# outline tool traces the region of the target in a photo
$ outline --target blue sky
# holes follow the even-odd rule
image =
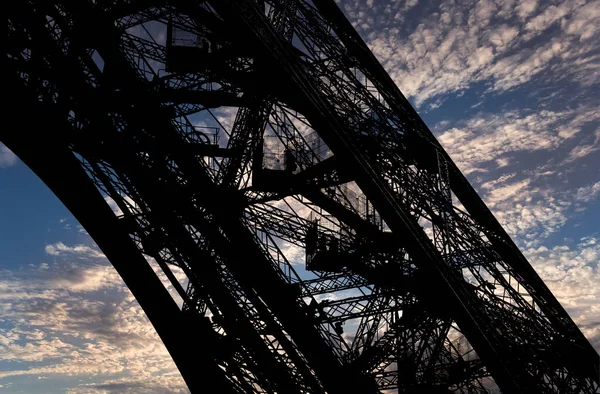
[[[481,1],[394,2],[371,0],[339,3],[343,10],[397,83],[564,306],[594,345],[600,351],[600,226],[600,69],[600,2]],[[56,198],[10,151],[0,144],[0,393],[61,393],[188,392],[167,353],[134,299],[88,236]]]

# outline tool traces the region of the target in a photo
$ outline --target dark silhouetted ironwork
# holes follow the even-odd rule
[[[192,392],[215,386],[220,393],[374,393],[388,390],[405,393],[597,393],[599,357],[348,22],[332,0],[208,1],[73,1],[14,1],[8,11],[8,123],[1,138],[61,199],[106,254],[142,306],[164,342]]]

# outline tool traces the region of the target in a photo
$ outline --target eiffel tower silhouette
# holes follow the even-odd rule
[[[99,245],[141,305],[163,341],[192,392],[246,393],[598,393],[599,357],[332,0],[208,1],[19,1],[8,12],[8,124],[0,139],[50,187]],[[162,271],[170,283],[170,292],[154,271]]]

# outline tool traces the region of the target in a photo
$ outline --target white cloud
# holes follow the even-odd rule
[[[146,316],[117,273],[96,246],[84,244],[68,245],[58,242],[44,247],[46,253],[56,261],[14,270],[1,270],[0,276],[0,359],[19,363],[20,367],[0,372],[0,377],[10,384],[11,377],[22,376],[61,378],[74,377],[85,378],[86,385],[74,386],[69,392],[92,392],[96,393],[141,392],[188,393],[187,388],[168,353]]]
[[[555,150],[579,133],[586,124],[600,120],[600,110],[596,107],[580,107],[572,110],[556,111],[542,110],[536,113],[523,113],[519,111],[508,111],[503,113],[487,114],[480,114],[470,119],[461,122],[456,126],[446,131],[442,132],[438,139],[459,167],[467,174],[473,171],[489,161],[500,160],[497,164],[501,167],[509,166],[510,160],[510,154],[517,152],[550,151]]]
[[[549,188],[542,189],[531,185],[529,180],[523,180],[495,189],[491,193],[483,195],[483,199],[506,230],[517,239],[518,243],[526,245],[540,244],[545,238],[557,231],[567,223],[572,204],[566,194],[556,196],[556,190]]]
[[[563,20],[562,29],[563,27],[564,32],[570,35],[579,36],[581,40],[586,40],[595,36],[599,29],[598,21],[600,20],[600,1],[593,1],[578,8],[570,18]]]
[[[509,173],[488,181],[479,184],[479,192],[485,202],[509,234],[511,234],[519,244],[529,248],[543,244],[548,236],[557,232],[570,221],[576,220],[581,212],[589,208],[589,203],[595,199],[600,192],[600,181],[580,188],[569,188],[566,184],[550,186],[555,182],[554,173],[535,173],[523,178],[523,174]],[[549,183],[541,180],[549,176],[554,181]]]
[[[592,237],[582,238],[576,245],[559,245],[549,248],[541,247],[524,250],[526,256],[553,293],[565,308],[595,348],[600,352],[600,273],[599,269],[600,253],[600,239]]]
[[[281,241],[279,246],[282,253],[290,264],[295,265],[303,265],[305,262],[305,249],[298,246],[290,243],[286,241]]]
[[[583,146],[578,146],[572,149],[569,155],[569,160],[575,160],[580,159],[589,155],[594,152],[598,151],[600,148],[596,146],[586,145],[581,145]]]
[[[3,271],[0,280],[0,359],[18,362],[22,368],[0,371],[0,378],[9,384],[11,377],[23,376],[59,378],[76,377],[85,378],[86,383],[70,389],[73,393],[91,392],[96,393],[141,392],[188,393],[187,388],[160,339],[137,303],[108,262],[100,259],[90,266],[87,251],[78,254],[68,251],[69,263],[52,263],[51,269],[39,270],[36,266],[29,270]],[[106,292],[97,292],[101,289],[110,290]]]
[[[481,114],[461,122],[440,134],[439,140],[465,174],[479,175],[473,180],[483,199],[507,231],[522,245],[530,246],[542,244],[549,235],[557,232],[570,220],[578,216],[598,194],[598,186],[594,184],[579,188],[570,185],[568,174],[576,164],[568,147],[577,141],[585,141],[595,137],[593,144],[579,142],[578,146],[596,146],[599,138],[589,135],[588,128],[600,119],[600,110],[596,107],[581,106],[577,108],[558,111],[542,110],[525,114],[520,111],[510,111],[494,114]],[[531,152],[553,152],[551,155],[523,155]]]
[[[519,2],[519,4],[515,7],[515,11],[521,20],[523,20],[533,13],[536,9],[538,5],[538,4],[537,0],[524,0]]]
[[[21,345],[11,342],[5,345],[2,351],[0,349],[0,355],[4,361],[39,362],[48,359],[59,358],[66,352],[75,350],[74,346],[67,344],[56,338],[52,338],[51,340],[33,340],[31,336],[28,341]]]
[[[110,266],[104,264],[102,265],[96,265],[85,267],[86,268],[71,265],[70,267],[63,270],[60,276],[50,280],[50,284],[55,288],[66,289],[75,292],[90,292],[108,288],[113,288],[121,284],[121,279],[114,269]]]
[[[493,188],[487,193],[487,197],[486,199],[492,207],[501,202],[508,200],[512,202],[516,200],[517,193],[521,197],[531,182],[528,178],[523,180],[519,181],[509,184]]]
[[[73,256],[83,257],[100,258],[105,258],[104,254],[97,249],[81,244],[70,247],[60,242],[54,244],[50,244],[45,246],[45,252],[50,255],[55,256],[66,256],[64,255]]]
[[[566,79],[585,87],[592,86],[600,81],[600,64],[597,60],[597,46],[593,39],[600,30],[598,1],[589,2],[571,1],[539,8],[536,1],[521,1],[516,6],[511,2],[494,3],[490,1],[464,2],[443,1],[437,6],[427,10],[427,15],[418,16],[419,23],[407,24],[381,17],[381,6],[367,9],[359,3],[352,5],[346,4],[345,9],[353,24],[366,34],[368,45],[404,93],[415,100],[417,106],[428,100],[447,93],[458,92],[480,82],[488,83],[490,91],[502,92],[527,82],[549,70],[552,75],[547,81],[553,85],[558,79]],[[400,12],[403,3],[391,6],[396,9],[389,13]],[[555,25],[561,28],[552,30],[548,28]],[[533,46],[532,38],[537,40]]]
[[[600,182],[596,182],[596,183],[577,189],[575,196],[575,199],[579,201],[585,202],[585,203],[593,201],[600,193]]]
[[[527,31],[542,32],[548,28],[554,23],[561,19],[570,12],[570,8],[568,4],[560,4],[559,6],[551,5],[546,8],[540,13],[534,17],[529,20],[523,28]]]
[[[497,184],[502,184],[509,180],[513,179],[516,175],[516,173],[508,173],[510,174],[505,174],[496,179],[485,182],[480,185],[481,188],[487,190],[493,189]]]
[[[592,143],[588,143],[584,142],[574,147],[569,153],[569,155],[566,160],[567,162],[571,162],[576,160],[581,159],[591,154],[600,150],[600,128],[594,132],[594,140]]]
[[[4,144],[0,143],[0,168],[8,167],[12,166],[16,164],[18,160],[16,155],[9,150]]]
[[[505,167],[509,165],[510,161],[508,158],[500,158],[495,160],[498,167],[499,168]]]

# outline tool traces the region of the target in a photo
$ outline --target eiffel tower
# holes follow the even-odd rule
[[[598,393],[599,357],[332,0],[110,1],[14,1],[8,13],[8,121],[0,139],[50,187],[102,249],[149,317],[192,392],[247,393]]]

